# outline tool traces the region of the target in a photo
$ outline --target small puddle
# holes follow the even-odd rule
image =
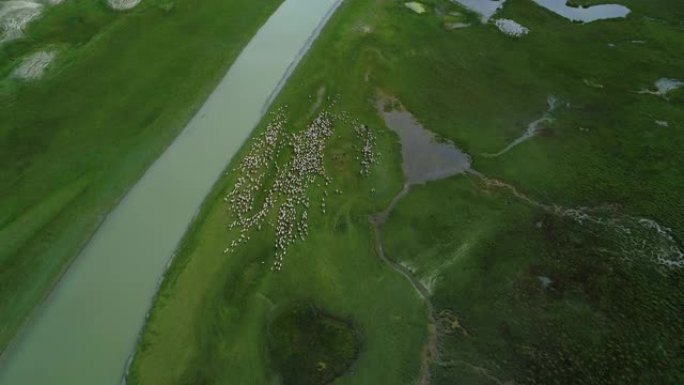
[[[488,22],[491,17],[505,4],[506,0],[451,0],[454,2],[462,6],[467,9],[480,15],[481,21],[485,23]]]
[[[463,173],[470,169],[471,157],[459,149],[451,142],[438,141],[434,133],[424,128],[397,100],[381,94],[376,106],[388,127],[399,135],[402,148],[402,164],[407,184],[411,185],[424,183]]]
[[[630,9],[622,5],[616,4],[603,4],[586,7],[572,7],[567,5],[567,0],[532,0],[537,4],[569,20],[586,23],[598,20],[618,18],[624,18],[630,13]]]

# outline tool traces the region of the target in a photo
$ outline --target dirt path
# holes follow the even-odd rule
[[[429,384],[431,372],[430,367],[432,363],[438,361],[439,355],[437,345],[438,339],[434,308],[430,297],[430,293],[428,289],[409,269],[388,257],[384,251],[381,228],[398,202],[410,191],[410,184],[405,184],[402,190],[398,193],[384,210],[374,215],[370,216],[369,220],[373,231],[375,247],[377,255],[384,263],[407,279],[418,293],[426,305],[428,318],[428,340],[423,353],[421,374],[419,384],[424,385]]]

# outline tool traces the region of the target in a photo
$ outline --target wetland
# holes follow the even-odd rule
[[[234,0],[219,14],[246,13],[210,25],[222,32],[198,37],[182,49],[173,49],[180,39],[148,54],[155,33],[142,33],[150,21],[161,20],[158,44],[219,15],[211,0],[193,20],[190,4],[182,1],[88,3],[69,0],[43,9],[20,36],[0,46],[2,78],[0,118],[7,117],[1,159],[11,161],[3,176],[0,222],[0,324],[5,342],[52,287],[57,287],[2,358],[8,363],[22,340],[60,341],[54,347],[92,343],[118,350],[116,364],[103,369],[99,347],[86,371],[68,357],[59,357],[59,383],[94,383],[102,375],[130,385],[251,384],[627,384],[650,383],[678,385],[684,381],[680,313],[684,305],[684,211],[682,204],[684,127],[683,46],[684,3],[676,0],[514,0],[332,1],[314,13],[307,0],[288,0],[258,9]],[[108,80],[139,98],[123,104],[119,91],[82,94],[83,104],[96,94],[104,112],[60,115],[58,100],[45,97],[55,86],[79,96],[88,86],[62,87],[84,70],[108,61],[113,63]],[[273,31],[253,61],[243,59],[273,19],[294,3],[303,8],[282,20],[289,29],[308,22],[310,29],[282,62],[265,59],[281,54],[290,33]],[[187,87],[161,93],[126,87],[126,70],[142,70],[139,54],[170,56],[136,76],[151,90],[191,72]],[[57,352],[32,342],[39,353],[22,353],[27,385]],[[113,284],[97,307],[58,306],[61,297],[82,298],[107,281]],[[101,231],[117,223],[123,234],[115,243],[101,243],[97,234],[80,255],[76,252],[106,213]],[[115,61],[98,41],[116,42],[121,33],[133,44]],[[165,182],[137,206],[131,203],[160,168]],[[134,303],[137,307],[122,338],[119,309]],[[230,44],[216,43],[241,29],[237,20],[253,20],[243,37]],[[18,370],[0,364],[0,383],[16,384]],[[107,262],[94,275],[92,251],[99,243]],[[68,22],[76,12],[85,12],[87,28]],[[71,32],[55,40],[49,37],[57,24]],[[43,127],[55,126],[56,136],[42,139]],[[88,321],[84,311],[100,315],[100,322]],[[179,152],[176,147],[195,139],[197,144]],[[132,148],[138,156],[116,160]],[[45,106],[46,115],[35,115],[36,105]],[[187,164],[204,165],[184,175]],[[57,319],[64,329],[43,326]],[[169,95],[187,95],[175,105]],[[57,168],[59,156],[72,163]],[[162,113],[183,106],[183,114]],[[230,74],[243,67],[244,77]],[[100,169],[110,170],[114,183]]]
[[[645,14],[663,16],[662,5],[631,0],[627,16],[576,23],[556,15],[532,1],[497,2],[492,19],[513,21],[529,33],[510,36],[493,20],[482,23],[482,14],[448,1],[423,1],[420,13],[400,2],[344,1],[275,101],[272,115],[264,119],[215,190],[228,200],[209,199],[162,285],[131,369],[130,383],[192,383],[196,378],[208,383],[263,383],[294,378],[321,385],[329,380],[289,370],[260,353],[273,332],[268,325],[291,301],[310,303],[356,326],[359,354],[334,384],[414,383],[419,384],[478,384],[525,383],[590,384],[635,383],[644,379],[674,385],[682,378],[676,336],[682,332],[675,309],[682,307],[682,218],[677,187],[684,177],[677,168],[679,135],[664,135],[653,120],[667,120],[669,130],[683,120],[681,89],[667,87],[666,98],[639,94],[638,90],[660,93],[656,80],[681,78],[659,60],[684,60],[683,56],[656,41],[684,39],[680,31],[668,23],[636,17]],[[272,153],[264,144],[278,121],[279,144]],[[327,116],[324,143],[314,133],[321,116]],[[305,357],[313,350],[293,343],[291,356]],[[293,179],[288,177],[293,164],[309,165]],[[164,370],[169,361],[183,369],[170,374]],[[178,329],[174,320],[181,313],[187,329]],[[311,138],[312,147],[297,143],[300,136]],[[640,39],[647,44],[621,44]]]

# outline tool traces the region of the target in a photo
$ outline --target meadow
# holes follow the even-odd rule
[[[530,34],[514,39],[446,0],[423,1],[429,12],[418,15],[398,1],[345,0],[275,101],[272,113],[285,105],[286,133],[302,133],[321,109],[357,120],[375,133],[377,159],[366,176],[361,170],[354,120],[335,119],[325,150],[325,169],[331,178],[330,187],[318,178],[305,192],[312,203],[307,236],[291,245],[279,271],[273,271],[275,231],[270,227],[248,231],[249,240],[226,253],[222,252],[241,233],[230,229],[234,218],[230,205],[222,200],[238,183],[240,166],[257,139],[266,132],[273,115],[266,117],[218,183],[184,240],[164,280],[138,348],[128,381],[132,384],[297,383],[305,384],[504,383],[572,384],[681,383],[683,362],[678,337],[684,332],[676,314],[684,304],[682,270],[662,265],[656,257],[680,258],[684,224],[681,196],[684,89],[675,90],[665,97],[638,93],[660,78],[681,78],[684,6],[674,1],[624,0],[633,12],[626,18],[585,24],[571,23],[526,0],[509,0],[497,17],[510,18],[530,29]],[[394,96],[427,128],[471,155],[474,172],[410,188],[381,229],[387,256],[409,268],[429,289],[436,326],[438,354],[425,361],[429,338],[427,307],[409,281],[381,261],[375,252],[369,217],[383,210],[403,187],[399,138],[385,127],[374,106],[377,89]],[[337,377],[311,376],[317,357],[338,357],[338,368],[348,365],[350,338],[343,338],[334,354],[304,344],[291,346],[293,357],[304,357],[301,367],[290,365],[287,371],[272,351],[274,335],[291,342],[301,333],[296,326],[273,328],[282,313],[305,302],[356,331],[360,350],[346,371]],[[499,157],[489,157],[521,135],[528,124],[546,114],[551,94],[559,103],[536,135]],[[297,151],[283,150],[265,167],[265,190]],[[455,19],[471,26],[450,28]],[[325,96],[320,106],[314,101],[321,90]],[[317,205],[331,191],[323,211]],[[277,212],[269,212],[268,218],[276,222]]]
[[[109,9],[104,1],[70,0],[51,8],[29,25],[22,38],[0,44],[0,230],[0,351],[4,348],[31,311],[46,295],[109,211],[181,130],[208,96],[247,42],[281,2],[276,0],[245,1],[241,0],[195,2],[180,0],[145,1],[130,11],[119,12]],[[12,71],[27,54],[53,48],[58,54],[41,79],[26,81],[12,77]]]

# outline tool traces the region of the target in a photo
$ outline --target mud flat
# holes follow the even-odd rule
[[[129,357],[134,347],[159,281],[178,243],[212,185],[260,119],[267,105],[339,3],[335,0],[286,0],[252,39],[195,117],[162,156],[156,161],[107,218],[61,280],[55,289],[0,358],[0,384],[15,385],[58,384],[83,385],[121,383]]]

